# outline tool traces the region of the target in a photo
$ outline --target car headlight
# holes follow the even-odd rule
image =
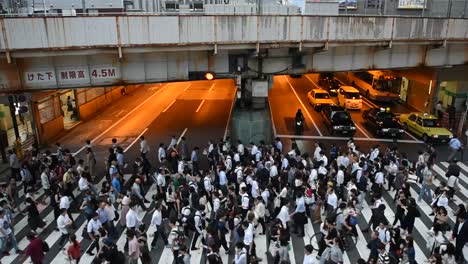
[[[349,128],[352,130],[356,130],[356,127],[352,126]]]
[[[390,130],[388,128],[384,128],[383,127],[382,132],[388,132]]]
[[[321,106],[321,104],[319,103],[317,103],[316,106]]]
[[[400,134],[401,133],[404,133],[404,130],[403,129],[399,129]]]
[[[342,127],[340,126],[333,126],[333,129],[340,129]]]
[[[438,135],[432,135],[433,138],[438,138]]]
[[[453,138],[453,135],[450,135],[449,138]]]

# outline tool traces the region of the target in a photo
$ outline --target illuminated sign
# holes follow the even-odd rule
[[[421,9],[426,8],[426,4],[427,0],[399,0],[398,7],[398,8],[405,9]]]

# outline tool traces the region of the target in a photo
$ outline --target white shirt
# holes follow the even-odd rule
[[[93,235],[97,235],[99,234],[98,230],[102,225],[98,218],[97,220],[92,219],[88,222],[87,227],[87,232],[93,234]]]
[[[324,166],[320,166],[318,169],[318,174],[326,175],[328,171]]]
[[[244,150],[245,152],[243,144],[239,144],[237,148],[237,151],[240,155],[244,155]]]
[[[440,207],[442,206],[448,209],[448,198],[445,196],[440,196],[437,203],[437,206]]]
[[[150,148],[146,140],[145,138],[145,140],[141,140],[140,143],[140,152],[142,153],[146,153],[150,151]]]
[[[137,213],[132,209],[130,209],[127,214],[126,217],[126,224],[127,228],[131,228],[138,227],[141,223],[141,221],[138,217]]]
[[[382,185],[384,182],[384,174],[381,172],[377,172],[375,175],[375,183],[378,184]]]
[[[316,169],[312,169],[309,176],[308,181],[309,185],[313,187],[315,186],[315,182],[316,182],[318,177],[318,173]]]
[[[155,227],[157,231],[158,226],[160,226],[162,222],[162,214],[159,210],[155,210],[152,216],[151,223],[151,225],[155,226]]]
[[[264,202],[265,206],[268,207],[268,202],[270,194],[268,190],[266,188],[261,194],[262,197]]]
[[[57,227],[63,235],[64,234],[68,234],[68,231],[66,227],[72,224],[72,222],[68,215],[67,214],[63,215],[61,214],[58,218],[56,222],[57,222]]]
[[[165,148],[160,147],[158,150],[158,156],[159,162],[163,162],[161,161],[166,158],[166,153],[164,149]]]
[[[62,196],[60,199],[60,203],[59,208],[62,209],[69,209],[70,205],[70,198],[69,200],[68,196]]]
[[[167,149],[169,150],[170,149],[176,145],[177,143],[177,139],[173,138],[171,138],[171,141]]]
[[[344,172],[342,170],[338,170],[336,177],[337,185],[340,186],[344,183]]]
[[[325,168],[328,164],[328,159],[324,154],[323,157],[322,155],[320,159],[323,163],[323,165]]]
[[[240,157],[239,153],[235,153],[233,157],[234,161],[236,162],[240,162]]]
[[[247,255],[246,250],[244,247],[238,254],[236,253],[235,255],[234,264],[247,264]]]
[[[79,188],[81,191],[88,190],[89,188],[89,184],[87,179],[83,177],[80,177],[79,181],[78,182]]]
[[[276,177],[278,174],[278,170],[276,165],[272,165],[270,169],[270,177]]]
[[[282,163],[281,169],[282,167],[282,169],[286,169],[289,165],[289,161],[285,158],[283,158]]]
[[[339,168],[342,164],[345,168],[348,167],[349,163],[349,160],[347,156],[342,156],[344,155],[340,156],[337,159],[337,164]]]
[[[314,155],[314,159],[317,161],[319,161],[321,157],[320,153],[322,149],[318,146],[315,148]]]
[[[314,259],[312,255],[312,254],[308,255],[305,255],[304,258],[303,264],[314,264]]]
[[[219,209],[221,205],[221,203],[219,199],[220,198],[215,198],[213,201],[213,211],[216,213]]]
[[[243,209],[249,209],[249,201],[250,199],[248,194],[243,194],[242,197],[241,201],[241,205]]]
[[[206,191],[210,192],[212,189],[211,179],[210,176],[206,175],[208,176],[205,176],[204,181],[204,187]]]
[[[50,188],[49,178],[47,174],[44,172],[42,172],[41,177],[41,182],[43,189],[49,190]]]
[[[157,177],[157,185],[160,186],[165,187],[166,185],[166,183],[165,176],[161,174],[158,174]]]
[[[290,219],[289,212],[289,208],[283,205],[279,213],[278,213],[277,217],[282,223],[284,228],[288,227],[287,226],[287,223]]]
[[[372,161],[373,161],[378,157],[379,153],[379,149],[375,148],[377,149],[375,149],[371,152],[369,160],[370,159]]]
[[[334,192],[330,194],[328,194],[327,200],[327,204],[331,205],[335,210],[337,208],[337,204],[338,200],[336,195]]]
[[[253,180],[251,183],[251,193],[253,198],[257,198],[259,194],[258,193],[258,189],[259,187],[257,181]]]
[[[243,241],[246,246],[250,246],[250,245],[253,241],[253,237],[254,227],[252,223],[249,223],[249,225],[247,229],[245,230],[244,239]]]
[[[258,150],[258,147],[255,145],[253,145],[251,149],[251,154],[252,156],[257,154]]]

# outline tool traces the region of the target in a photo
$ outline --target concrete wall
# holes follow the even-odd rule
[[[468,39],[467,20],[453,19],[377,17],[353,17],[337,16],[322,17],[300,16],[207,16],[202,15],[188,16],[134,16],[74,17],[20,18],[4,18],[0,20],[4,25],[4,32],[0,36],[0,50],[9,51],[29,49],[69,49],[103,47],[130,47],[147,45],[158,46],[208,44],[220,44],[268,42],[282,43],[301,42],[314,42],[326,40],[330,43],[346,41],[358,41],[372,42],[386,40],[400,41]]]
[[[231,137],[234,140],[240,139],[244,144],[248,144],[249,142],[253,142],[257,144],[260,140],[264,140],[266,142],[273,142],[273,134],[271,118],[268,104],[266,108],[261,110],[243,109],[235,106],[232,112],[231,119],[231,125],[230,129]]]
[[[93,117],[108,105],[122,97],[121,90],[125,87],[123,86],[119,87],[116,87],[110,91],[105,93],[102,95],[90,101],[83,104],[79,105],[80,120],[85,121],[90,119]],[[130,93],[137,89],[141,88],[143,85],[129,85],[125,86],[126,93]]]

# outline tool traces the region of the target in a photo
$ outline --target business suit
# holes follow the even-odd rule
[[[452,234],[453,238],[456,238],[455,256],[458,262],[459,261],[463,260],[463,248],[466,243],[468,243],[468,224],[466,218],[462,223],[458,221],[456,223],[453,229],[453,233]],[[460,224],[462,226],[459,231]]]

